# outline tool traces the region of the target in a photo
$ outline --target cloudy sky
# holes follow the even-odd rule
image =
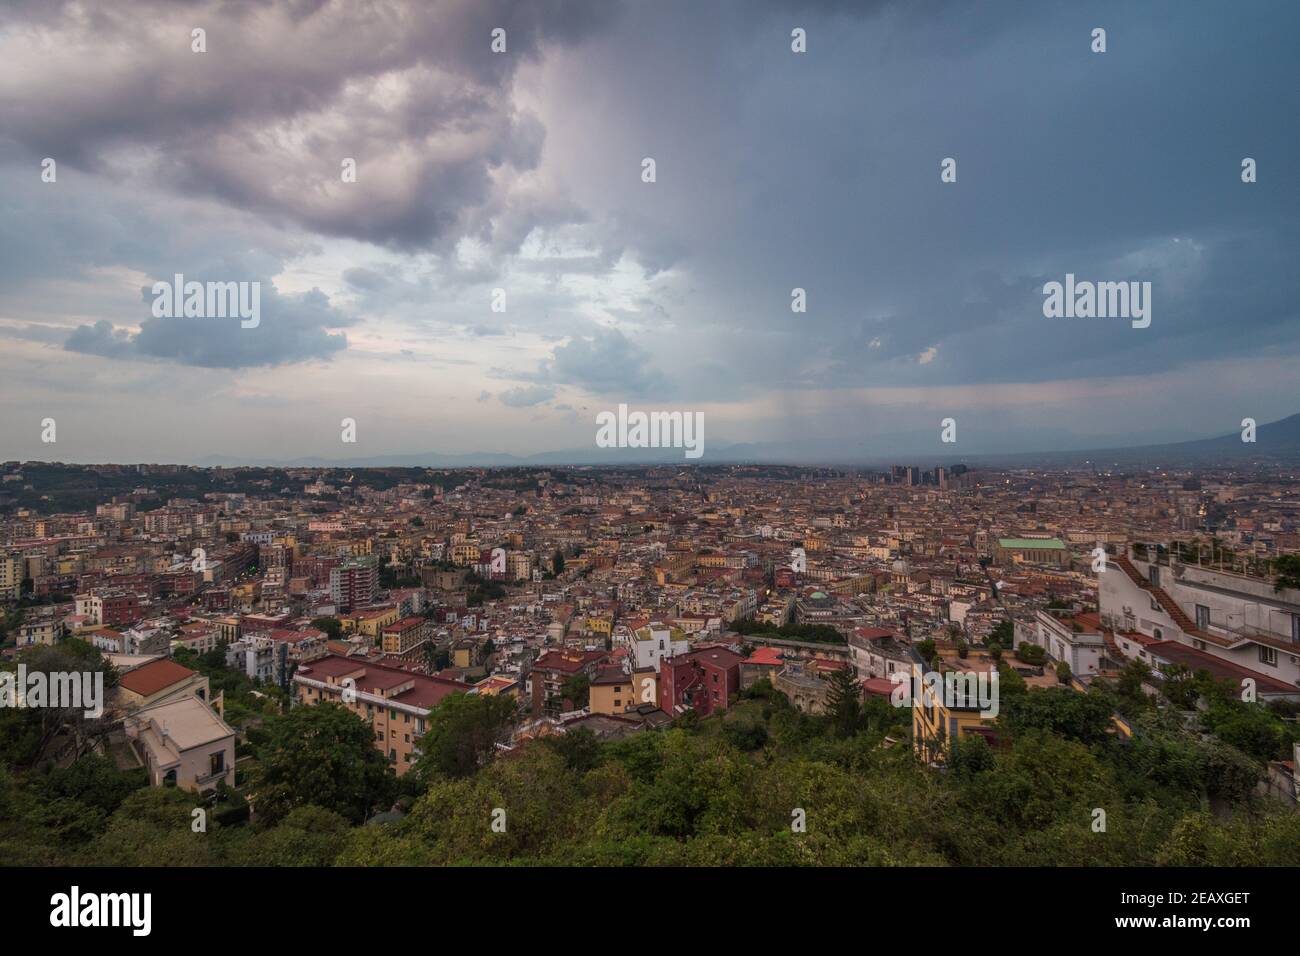
[[[1041,450],[1203,437],[1299,412],[1300,86],[1295,56],[1300,7],[1292,2],[1023,3],[526,0],[18,3],[0,10],[0,458],[130,462],[361,456],[430,451],[531,453],[593,446],[597,411],[617,407],[703,411],[711,444],[826,438],[887,453],[934,446],[942,417],[956,418],[960,451]],[[1084,280],[1152,282],[1152,321],[1044,318],[1042,285],[1069,272]],[[262,320],[153,317],[151,285],[179,273],[199,281],[260,281]],[[357,420],[357,444],[341,444],[341,418]],[[41,443],[42,419],[57,420],[57,444]],[[943,158],[957,159],[957,182],[939,181]],[[1242,183],[1242,158],[1256,159],[1258,182]],[[793,288],[806,289],[807,313],[791,312]],[[806,30],[807,53],[791,51],[792,29]],[[1106,29],[1106,53],[1091,52],[1093,28]],[[193,29],[206,30],[206,53],[192,52]],[[655,159],[656,182],[642,182],[643,158]],[[491,51],[494,29],[505,29],[506,53]],[[356,182],[341,181],[346,158],[356,159]],[[55,160],[56,181],[42,181],[43,159]],[[505,289],[505,311],[492,311],[493,289]]]

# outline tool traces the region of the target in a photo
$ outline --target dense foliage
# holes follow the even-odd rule
[[[839,687],[829,716],[802,715],[762,681],[723,714],[604,744],[585,731],[540,739],[493,757],[507,713],[499,699],[454,695],[434,712],[418,771],[399,781],[388,775],[362,721],[341,708],[320,705],[269,716],[254,738],[255,762],[249,790],[259,811],[253,823],[211,812],[206,832],[194,832],[192,812],[200,798],[172,789],[147,789],[140,771],[124,773],[103,757],[87,756],[61,771],[18,766],[0,769],[0,857],[18,864],[441,865],[447,864],[752,865],[1300,865],[1300,814],[1257,793],[1264,763],[1288,746],[1295,729],[1276,712],[1213,694],[1202,720],[1218,737],[1188,730],[1183,713],[1145,697],[1125,701],[1120,687],[1079,694],[1065,688],[1006,692],[995,746],[974,738],[955,745],[945,772],[918,765],[908,744],[908,712]],[[1129,740],[1111,732],[1111,714],[1121,706],[1138,732]],[[408,813],[398,822],[359,822],[390,807],[396,793]],[[1097,832],[1098,809],[1104,811],[1105,830]]]

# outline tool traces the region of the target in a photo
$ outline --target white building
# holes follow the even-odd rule
[[[646,626],[638,629],[630,635],[629,645],[632,669],[637,670],[651,668],[658,672],[663,658],[688,653],[690,645],[683,631],[660,622],[651,622]]]
[[[1164,554],[1155,562],[1132,555],[1116,557],[1098,577],[1102,622],[1118,632],[1135,632],[1159,641],[1174,640],[1253,672],[1300,689],[1300,589],[1275,590],[1270,580],[1183,563]]]
[[[1105,641],[1101,631],[1093,627],[1083,627],[1073,619],[1062,619],[1040,610],[1025,634],[1026,642],[1042,647],[1052,661],[1065,661],[1074,675],[1094,674],[1101,669],[1106,649]]]

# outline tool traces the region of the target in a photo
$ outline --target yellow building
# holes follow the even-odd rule
[[[474,666],[478,651],[478,645],[471,640],[463,639],[454,644],[451,655],[451,663],[454,668],[469,668]]]
[[[0,599],[18,600],[20,596],[24,562],[20,556],[0,556]]]
[[[365,635],[378,642],[384,628],[399,620],[399,607],[393,606],[383,608],[367,609],[342,617],[341,622],[344,633],[355,633]]]
[[[593,714],[615,715],[621,714],[635,704],[635,695],[632,677],[618,668],[611,668],[597,674],[591,681],[589,691],[589,711]]]
[[[607,639],[612,638],[613,616],[609,612],[587,616],[586,625],[588,632],[600,638]]]
[[[989,733],[997,710],[985,711],[978,699],[973,679],[981,675],[973,671],[948,671],[944,673],[926,671],[926,665],[914,651],[912,666],[912,731],[914,751],[923,762],[932,765],[945,764],[953,739]]]
[[[458,566],[466,566],[478,563],[480,559],[481,549],[477,543],[473,542],[453,544],[450,553],[451,561]]]
[[[630,675],[617,667],[602,669],[590,683],[588,710],[593,714],[616,715],[635,708],[644,703],[657,703],[657,676],[652,667],[637,671]]]

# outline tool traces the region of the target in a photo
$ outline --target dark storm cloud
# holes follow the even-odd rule
[[[158,325],[131,312],[96,310],[84,294],[97,272],[166,276],[241,251],[265,277],[310,256],[319,237],[347,237],[389,248],[340,269],[348,309],[448,351],[468,345],[479,366],[503,367],[525,339],[554,346],[492,376],[512,380],[500,402],[525,408],[562,388],[607,396],[732,401],[833,388],[978,386],[1158,376],[1193,395],[1205,384],[1176,377],[1209,361],[1295,356],[1300,340],[1297,279],[1300,127],[1294,51],[1300,7],[1290,2],[1017,3],[791,2],[518,3],[467,1],[450,3],[24,4],[9,7],[0,37],[0,279],[43,283],[35,310],[0,299],[5,320],[85,321],[67,347],[96,354],[236,367],[330,356],[343,346],[338,308],[305,302],[302,320],[251,330]],[[1070,272],[1082,279],[1152,282],[1153,324],[1139,331],[1121,320],[1044,318],[1041,286]],[[38,183],[36,161],[60,157],[58,189]],[[510,55],[490,55],[487,34],[497,24],[508,29]],[[206,27],[210,53],[189,53],[189,28]],[[356,248],[323,241],[322,270]],[[509,286],[508,315],[488,311],[489,292]],[[1259,160],[1259,183],[1240,182],[1241,157]],[[358,183],[339,182],[341,158],[358,159]],[[657,158],[658,182],[639,182],[642,157]],[[790,52],[792,27],[808,30],[808,53]],[[1108,53],[1089,51],[1094,26],[1108,30]],[[791,288],[807,290],[808,313],[790,312]],[[958,182],[940,183],[939,162],[956,158]],[[49,302],[60,276],[81,296]],[[1109,428],[1170,429],[1154,417]]]
[[[784,9],[767,19],[738,20],[707,4],[669,18],[637,6],[614,36],[596,41],[583,66],[620,80],[606,113],[636,115],[622,130],[627,147],[657,156],[658,182],[641,190],[607,190],[611,219],[636,224],[613,235],[634,248],[649,234],[683,274],[672,334],[698,334],[707,346],[680,351],[684,384],[702,398],[758,393],[771,386],[949,385],[1052,380],[1072,376],[1142,375],[1266,349],[1294,352],[1300,343],[1295,274],[1300,182],[1288,169],[1300,146],[1293,38],[1300,27],[1300,6],[1282,2],[1247,4],[1240,15],[1215,2],[947,5],[939,16],[921,17],[902,7],[872,7],[862,21],[840,15],[846,7]],[[1042,284],[1070,272],[1087,279],[1152,281],[1155,318],[1147,330],[1101,319],[1049,320],[1042,315]],[[1239,177],[1245,155],[1273,172],[1248,186]],[[788,28],[806,27],[810,53],[789,53]],[[690,374],[725,351],[734,356],[720,375]],[[940,160],[952,156],[958,163],[957,183],[940,183]],[[1108,52],[1090,52],[1090,30],[1107,28]],[[793,287],[807,289],[808,313],[790,313]],[[660,51],[678,51],[668,69]]]
[[[9,11],[6,27],[26,35],[12,81],[0,87],[3,134],[36,157],[51,156],[71,167],[150,178],[179,193],[211,196],[270,218],[295,222],[316,232],[408,248],[467,234],[509,245],[522,239],[530,199],[500,190],[492,174],[503,166],[521,170],[536,167],[545,133],[535,117],[514,110],[509,93],[517,68],[550,44],[576,42],[607,25],[618,6],[605,0],[444,0],[427,3],[333,1],[314,3],[160,3],[24,4]],[[191,52],[190,30],[206,29],[207,53]],[[357,182],[340,182],[341,160],[357,160]],[[491,31],[506,30],[507,53],[490,51]],[[494,217],[514,222],[502,237],[494,234]],[[543,197],[535,197],[541,218],[550,214]]]

